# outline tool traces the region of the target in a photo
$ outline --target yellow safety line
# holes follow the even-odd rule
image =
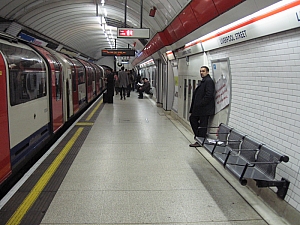
[[[39,196],[57,169],[76,141],[83,130],[85,128],[81,127],[80,127],[73,136],[63,149],[48,168],[33,188],[9,220],[6,224],[7,225],[15,225],[20,224],[23,218]]]
[[[91,122],[77,122],[76,125],[79,126],[92,126],[95,124]]]
[[[101,100],[97,105],[92,111],[86,119],[86,121],[89,121],[92,117],[103,102],[103,99],[101,99]]]

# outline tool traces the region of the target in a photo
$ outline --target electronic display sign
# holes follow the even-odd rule
[[[135,50],[129,49],[106,49],[102,50],[102,56],[135,56]]]
[[[142,28],[138,29],[132,28],[118,28],[117,31],[117,37],[120,38],[128,38],[145,39],[149,39],[150,37],[150,32],[149,28]]]

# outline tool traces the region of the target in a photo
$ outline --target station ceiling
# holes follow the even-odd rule
[[[169,25],[172,21],[191,0],[99,0],[5,0],[1,0],[0,5],[0,17],[8,21],[12,21],[18,25],[15,29],[27,30],[33,32],[38,35],[42,35],[58,43],[93,59],[101,59],[101,50],[107,48],[115,47],[115,40],[117,36],[117,27],[125,27],[125,4],[127,1],[126,14],[126,26],[133,28],[150,28],[150,40],[156,33],[161,31]],[[116,39],[116,48],[134,48],[140,52],[149,39]],[[149,16],[149,12],[154,7],[157,9],[154,17]],[[141,13],[142,15],[142,24],[141,21]]]

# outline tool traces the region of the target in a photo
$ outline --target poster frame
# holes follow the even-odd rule
[[[231,113],[232,96],[232,76],[230,66],[230,62],[229,57],[225,57],[227,58],[223,58],[211,60],[211,64],[213,79],[215,82],[216,84],[216,75],[214,71],[214,64],[222,62],[226,62],[227,64],[229,76],[230,93],[229,97],[230,97],[229,105],[224,108],[228,107],[228,113],[226,121],[226,123],[227,125],[229,121],[230,111]],[[221,112],[223,109],[220,111]]]

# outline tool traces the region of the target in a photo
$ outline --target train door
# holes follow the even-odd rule
[[[183,104],[184,102],[183,106],[184,104],[183,111],[183,118],[187,119],[187,108],[186,104],[187,94],[187,79],[184,79],[184,83],[183,94]]]
[[[91,65],[94,69],[95,73],[94,78],[94,82],[93,86],[95,90],[94,91],[95,96],[98,96],[100,93],[100,73],[101,73],[100,69],[97,65],[90,63]]]
[[[87,95],[86,93],[87,98],[87,102],[90,102],[93,98],[93,77],[94,75],[91,67],[90,64],[85,61],[84,61],[80,59],[78,59],[82,64],[85,68],[86,80],[86,87]]]
[[[0,109],[0,128],[1,138],[0,159],[0,185],[11,173],[10,153],[9,134],[9,127],[8,114],[7,83],[7,78],[5,62],[3,56],[0,51],[0,102],[1,100]]]
[[[196,82],[194,79],[193,81],[190,79],[184,79],[184,118],[187,120],[189,120],[189,112],[192,100],[192,97],[193,91],[196,87]]]
[[[70,59],[73,63],[75,67],[77,83],[77,96],[74,95],[75,100],[77,97],[77,101],[75,102],[78,102],[79,110],[83,108],[86,104],[87,102],[86,77],[86,72],[84,67],[77,59],[74,58]]]
[[[157,96],[156,98],[158,103],[162,104],[163,100],[163,76],[166,75],[166,64],[165,64],[160,61],[159,66],[159,70],[157,82]]]
[[[52,55],[49,51],[41,47],[37,46],[31,46],[34,48],[41,54],[42,54],[47,61],[48,61],[50,72],[50,86],[52,95],[51,96],[51,107],[52,119],[51,117],[52,122],[52,126],[53,132],[56,132],[63,124],[63,111],[62,90],[62,68],[61,64],[57,59],[56,57]]]
[[[62,69],[61,65],[58,60],[51,55],[48,55],[48,58],[52,61],[51,70],[51,79],[52,99],[52,111],[53,131],[56,132],[63,124],[63,111],[62,90]]]
[[[192,90],[191,79],[188,79],[188,87],[187,102],[187,110],[188,114],[187,112],[187,118],[185,119],[189,120],[189,111],[191,104],[192,94]]]
[[[100,88],[99,87],[100,90],[100,94],[104,89],[104,71],[103,67],[102,67],[98,65],[98,66],[100,70],[99,84]]]
[[[71,76],[72,84],[68,84],[68,85],[72,85],[72,94],[73,114],[77,114],[76,113],[79,109],[78,92],[78,75],[75,64],[72,61],[69,57],[65,56],[64,57],[66,58],[68,66],[71,72]],[[67,110],[68,112],[68,109]]]

